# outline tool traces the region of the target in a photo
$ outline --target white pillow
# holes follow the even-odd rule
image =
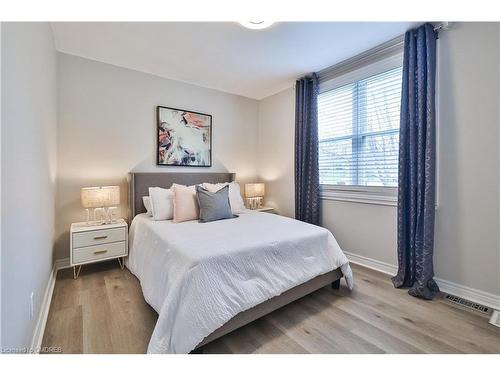
[[[151,198],[148,196],[144,196],[142,197],[144,206],[145,207],[147,211],[147,215],[149,216],[153,216],[151,206]]]
[[[149,194],[151,202],[151,208],[153,220],[157,221],[164,220],[169,220],[173,218],[173,201],[174,195],[172,189],[166,189],[158,187],[149,187]]]
[[[215,192],[227,185],[229,185],[229,199],[231,210],[233,214],[237,214],[241,213],[245,211],[245,207],[244,202],[241,196],[240,185],[234,181],[229,183],[220,183],[214,184],[208,183],[204,183],[203,187],[210,192]]]

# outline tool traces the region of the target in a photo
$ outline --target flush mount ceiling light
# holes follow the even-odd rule
[[[273,24],[275,22],[261,21],[242,21],[244,22],[239,22],[242,26],[249,29],[258,30],[267,28]]]

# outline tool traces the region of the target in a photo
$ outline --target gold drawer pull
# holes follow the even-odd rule
[[[104,236],[100,236],[94,237],[94,240],[98,240],[105,239],[109,236],[106,235],[102,235]]]
[[[94,255],[106,253],[108,251],[106,250],[102,250],[98,251],[94,251],[93,255],[94,253]]]

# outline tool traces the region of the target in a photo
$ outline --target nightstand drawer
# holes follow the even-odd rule
[[[73,249],[73,254],[72,258],[73,264],[77,264],[85,262],[91,262],[97,260],[115,257],[124,256],[126,255],[126,241],[117,242],[106,244],[84,247]]]
[[[77,233],[73,233],[73,248],[76,248],[89,246],[108,243],[122,241],[126,241],[126,228],[122,228],[102,229],[102,230],[83,232]]]

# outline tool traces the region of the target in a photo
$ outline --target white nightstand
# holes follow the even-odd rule
[[[275,209],[273,207],[269,207],[263,206],[259,208],[256,208],[255,211],[270,213],[275,213]]]
[[[128,255],[128,226],[124,219],[119,219],[116,223],[97,225],[88,225],[84,222],[71,224],[70,239],[70,264],[73,268],[74,279],[78,278],[82,265],[92,263],[113,259],[118,259],[119,264],[122,269],[124,268],[124,257]]]

